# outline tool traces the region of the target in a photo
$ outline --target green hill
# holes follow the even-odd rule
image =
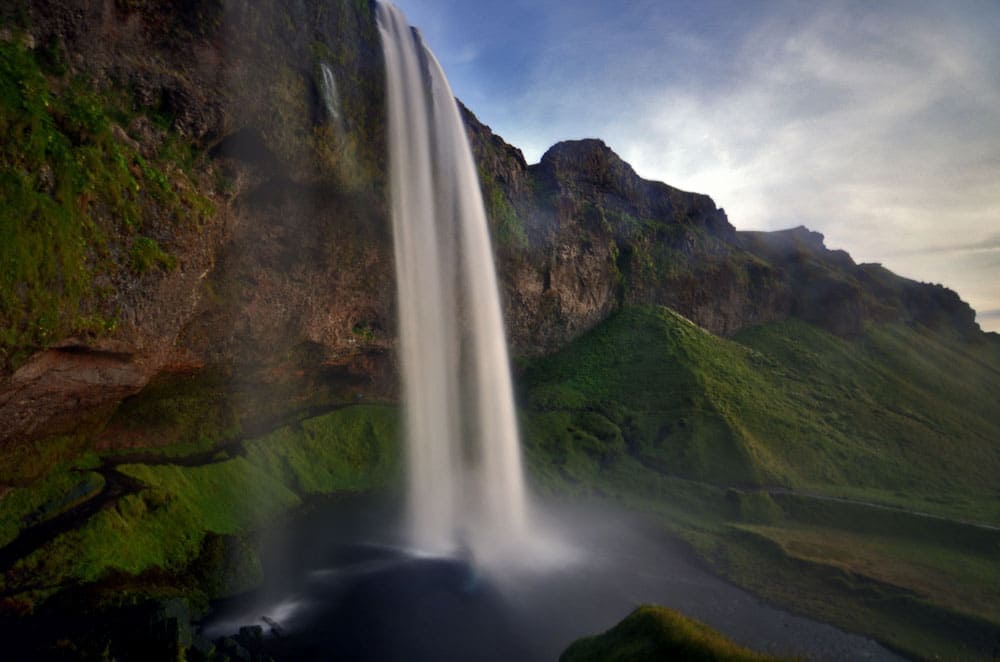
[[[1000,592],[998,491],[1000,408],[996,406],[997,353],[991,337],[976,343],[900,324],[869,326],[863,336],[845,340],[804,322],[788,321],[749,329],[730,341],[711,335],[666,308],[646,307],[625,309],[559,353],[526,366],[523,375],[527,453],[538,489],[556,494],[594,494],[649,511],[682,537],[720,574],[783,606],[872,636],[899,649],[921,656],[984,657],[1000,629],[1000,614],[992,597]]]
[[[584,455],[603,467],[618,457],[628,457],[650,471],[723,486],[806,488],[837,496],[853,496],[1000,523],[996,477],[1000,468],[1000,411],[995,390],[990,388],[1000,374],[995,349],[989,342],[971,343],[899,324],[869,326],[862,338],[842,339],[807,323],[791,320],[748,329],[731,341],[711,335],[666,308],[646,307],[626,309],[558,354],[529,365],[524,376],[532,441],[545,466],[557,467],[564,475],[573,476],[573,455]]]

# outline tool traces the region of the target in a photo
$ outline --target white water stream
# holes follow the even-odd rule
[[[476,167],[457,105],[441,66],[397,7],[379,2],[377,13],[387,71],[391,209],[394,234],[407,447],[410,539],[415,548],[434,554],[455,554],[465,550],[479,563],[498,561],[518,551],[527,535],[528,515],[508,355],[491,245]]]

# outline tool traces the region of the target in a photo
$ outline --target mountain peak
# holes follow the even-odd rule
[[[585,139],[564,141],[557,143],[547,150],[541,159],[540,165],[551,169],[558,175],[565,173],[573,173],[578,177],[594,183],[607,184],[622,184],[631,180],[639,180],[638,176],[629,164],[623,160],[603,141],[599,139],[589,138]]]

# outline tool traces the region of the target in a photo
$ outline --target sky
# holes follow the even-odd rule
[[[601,138],[643,177],[711,196],[738,229],[772,230],[804,225],[825,234],[827,247],[847,250],[858,262],[879,262],[902,276],[952,287],[979,312],[977,320],[985,330],[1000,331],[1000,0],[904,0],[807,2],[786,0],[395,0],[441,61],[456,95],[482,120],[533,163],[556,141],[589,137]]]

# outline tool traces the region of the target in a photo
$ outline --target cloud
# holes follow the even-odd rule
[[[889,251],[888,256],[903,256],[933,254],[955,255],[1000,252],[1000,234],[995,234],[982,240],[969,243],[955,243],[924,246],[916,249],[895,252]]]
[[[770,229],[804,224],[825,233],[831,246],[848,249],[857,259],[881,262],[906,276],[952,285],[979,307],[1000,305],[996,231],[1000,214],[1000,92],[995,70],[985,67],[965,24],[942,24],[925,15],[901,17],[826,11],[790,28],[778,19],[763,23],[745,38],[738,55],[740,76],[710,89],[694,90],[677,85],[651,91],[622,122],[610,122],[602,130],[643,175],[711,194],[728,212],[736,227]],[[950,253],[949,260],[913,259],[927,253]],[[958,253],[987,253],[976,261],[954,259]]]

